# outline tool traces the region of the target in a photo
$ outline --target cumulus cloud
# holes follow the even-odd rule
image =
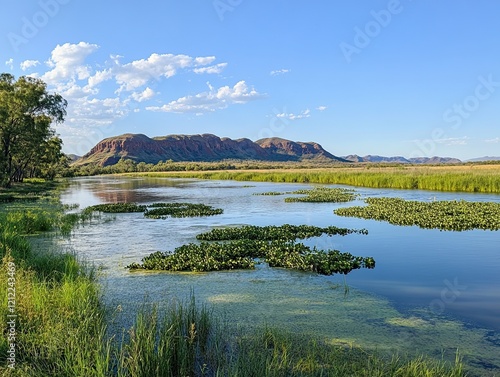
[[[25,60],[20,64],[20,68],[24,71],[25,71],[30,68],[35,67],[41,63],[37,60]]]
[[[5,62],[5,65],[11,69],[12,70],[14,66],[14,60],[11,58]]]
[[[148,107],[145,109],[152,111],[156,111],[180,113],[195,113],[200,114],[214,111],[224,109],[233,104],[243,104],[258,99],[263,98],[263,94],[259,93],[253,88],[249,88],[245,81],[240,81],[232,87],[224,86],[216,89],[208,83],[209,91],[194,95],[186,96],[170,102],[159,107]]]
[[[316,110],[321,111],[323,111],[327,109],[327,107],[325,106],[320,106],[316,108]]]
[[[116,121],[133,112],[139,112],[145,108],[144,103],[161,94],[157,87],[163,85],[162,81],[172,77],[180,72],[191,73],[192,77],[204,74],[218,74],[226,68],[227,63],[217,63],[215,56],[195,56],[153,53],[141,59],[127,61],[126,57],[116,54],[110,54],[107,60],[98,62],[90,58],[101,48],[96,43],[81,42],[57,45],[50,54],[49,58],[43,63],[37,60],[25,60],[20,65],[23,70],[37,70],[28,76],[38,77],[47,83],[49,90],[57,92],[68,100],[67,114],[64,125],[56,125],[57,131],[65,141],[66,149],[78,154],[84,153],[103,138],[120,131],[112,131]],[[247,85],[243,80],[232,87],[226,86],[216,89],[209,85],[209,92],[183,97],[162,106],[148,108],[157,111],[193,112],[201,113],[223,109],[233,104],[246,103],[261,97],[257,91]],[[15,61],[11,59],[4,63],[13,67]]]
[[[97,50],[99,46],[95,44],[90,44],[85,42],[81,42],[77,44],[66,43],[62,45],[57,45],[52,52],[50,59],[45,63],[52,69],[44,74],[41,79],[50,84],[57,84],[63,80],[76,79],[80,80],[87,79],[90,75],[90,68],[83,63],[87,56],[88,56]]]
[[[136,92],[132,93],[131,97],[136,101],[138,102],[142,102],[150,99],[156,95],[155,91],[148,87],[143,91],[141,92]]]
[[[223,69],[227,66],[227,63],[219,63],[219,64],[211,66],[198,68],[193,69],[193,72],[199,74],[217,74],[221,73]]]
[[[310,111],[311,110],[307,109],[298,114],[290,113],[285,112],[276,114],[276,117],[279,118],[291,120],[297,120],[301,119],[308,118],[311,116]]]
[[[499,143],[500,141],[500,137],[495,137],[497,138],[483,140],[487,143]]]
[[[277,70],[274,70],[270,72],[271,77],[272,76],[275,76],[285,74],[291,72],[291,70],[289,69],[281,69]]]

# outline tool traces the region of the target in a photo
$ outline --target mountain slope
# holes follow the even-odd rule
[[[262,139],[255,142],[245,138],[239,139],[221,138],[213,134],[191,135],[172,135],[151,138],[142,134],[126,134],[102,140],[77,162],[78,165],[97,164],[102,166],[113,165],[121,159],[129,159],[137,162],[156,163],[167,160],[180,161],[218,161],[227,159],[250,160],[283,161],[297,161],[305,159],[315,159],[348,162],[326,151],[318,143],[311,143],[293,142],[288,140],[276,138]]]

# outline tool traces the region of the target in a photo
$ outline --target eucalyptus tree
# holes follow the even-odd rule
[[[12,182],[22,181],[30,170],[38,171],[32,167],[39,167],[47,163],[52,164],[63,157],[60,152],[62,142],[56,136],[51,124],[63,122],[66,114],[67,101],[59,94],[52,94],[48,92],[46,83],[37,78],[23,76],[16,80],[14,76],[4,72],[0,77],[0,185],[9,187]]]

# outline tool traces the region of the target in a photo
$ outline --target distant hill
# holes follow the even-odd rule
[[[66,155],[72,162],[76,161],[82,157],[74,154],[66,154]]]
[[[388,157],[375,155],[368,155],[363,157],[356,155],[348,155],[348,156],[341,157],[352,162],[361,162],[384,163],[403,163],[426,164],[455,163],[459,163],[462,161],[456,158],[444,157],[423,157],[411,158],[407,159],[401,156]]]
[[[481,157],[472,159],[466,160],[466,162],[476,162],[493,161],[500,161],[500,157],[496,157],[486,156],[485,157]]]
[[[298,142],[277,138],[261,139],[255,142],[245,138],[239,139],[221,138],[213,134],[191,135],[172,135],[151,138],[142,134],[125,134],[118,136],[104,139],[95,146],[85,155],[74,164],[78,165],[95,164],[103,166],[116,164],[120,159],[129,159],[136,162],[155,163],[168,160],[179,161],[217,161],[229,159],[244,160],[283,161],[321,160],[328,161],[349,162],[324,150],[320,144],[312,142]]]

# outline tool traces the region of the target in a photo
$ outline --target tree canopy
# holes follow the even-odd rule
[[[4,72],[0,77],[0,186],[9,186],[13,182],[21,181],[27,177],[40,177],[53,178],[60,164],[65,164],[66,157],[61,151],[62,141],[51,127],[52,123],[62,123],[66,114],[67,101],[60,94],[52,94],[48,92],[46,83],[37,78],[22,76],[16,81],[14,76]]]

